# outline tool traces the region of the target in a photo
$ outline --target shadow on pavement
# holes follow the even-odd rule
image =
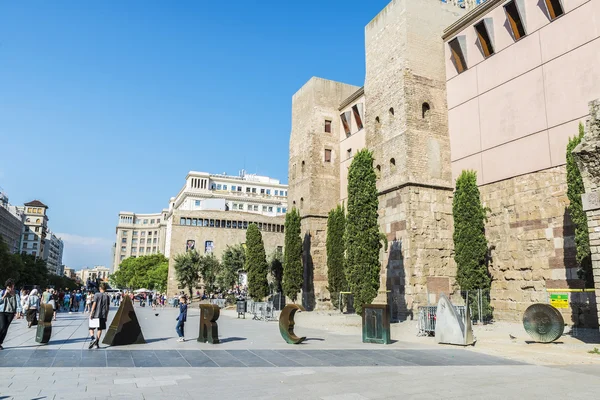
[[[226,338],[220,339],[220,342],[223,343],[231,342],[236,341],[240,341],[247,340],[247,338],[237,337],[230,337]]]

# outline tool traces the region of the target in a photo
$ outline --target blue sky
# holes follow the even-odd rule
[[[236,174],[242,169],[287,181],[287,165],[291,112],[291,97],[312,75],[362,86],[364,79],[364,27],[390,0],[219,1],[30,1],[0,2],[0,184],[14,205],[37,199],[49,205],[50,228],[65,239],[64,264],[76,268],[101,264],[111,266],[111,246],[114,241],[118,212],[124,210],[144,213],[160,211],[180,189],[189,170]]]

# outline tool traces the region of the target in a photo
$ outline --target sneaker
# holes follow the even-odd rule
[[[96,339],[92,336],[91,338],[90,336],[90,343],[88,349],[92,349],[96,343]]]
[[[179,337],[177,341],[180,342],[184,342],[185,339],[181,337],[180,338]]]

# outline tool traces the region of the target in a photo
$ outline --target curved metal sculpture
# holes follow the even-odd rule
[[[48,304],[40,304],[40,311],[39,320],[37,328],[35,341],[44,344],[48,343],[51,337],[52,329],[52,320],[54,311],[52,305]]]
[[[523,318],[523,323],[525,331],[535,340],[542,343],[550,343],[558,339],[564,333],[564,319],[558,310],[549,304],[538,303],[528,307],[524,313]]]
[[[220,343],[218,336],[218,326],[216,322],[220,315],[220,309],[218,305],[208,304],[199,304],[200,312],[200,325],[199,336],[197,340],[199,342],[207,342],[212,344],[216,344]]]
[[[306,311],[301,305],[293,304],[288,304],[282,309],[279,319],[279,329],[282,336],[285,341],[290,344],[298,344],[306,340],[306,337],[299,337],[295,335],[294,330],[294,316],[297,311]]]

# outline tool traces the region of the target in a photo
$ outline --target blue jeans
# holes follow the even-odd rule
[[[183,321],[178,321],[176,327],[176,331],[178,335],[180,338],[184,337],[184,326],[185,322]]]

